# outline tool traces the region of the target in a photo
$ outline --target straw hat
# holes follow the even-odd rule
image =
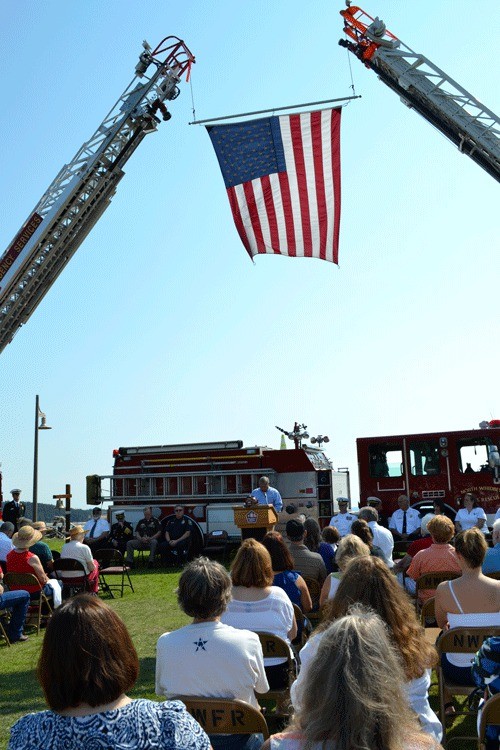
[[[23,526],[12,538],[12,542],[15,547],[19,549],[28,549],[42,538],[42,533],[30,526]]]
[[[72,539],[82,534],[84,535],[86,533],[84,528],[80,525],[77,525],[70,529],[69,533],[69,537]]]

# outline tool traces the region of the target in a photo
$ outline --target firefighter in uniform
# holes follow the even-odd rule
[[[112,524],[110,533],[108,537],[108,545],[110,548],[117,549],[125,556],[127,542],[133,539],[133,528],[130,522],[126,521],[124,512],[118,512],[116,515],[116,522]]]
[[[190,519],[184,515],[184,509],[181,505],[174,508],[175,518],[171,519],[163,519],[161,523],[161,532],[159,550],[163,564],[167,564],[171,561],[185,562],[188,556],[191,539],[192,523]]]
[[[11,489],[12,500],[4,504],[3,511],[3,522],[10,522],[14,524],[16,533],[18,530],[18,522],[19,518],[23,517],[25,512],[25,505],[20,500],[21,489]]]

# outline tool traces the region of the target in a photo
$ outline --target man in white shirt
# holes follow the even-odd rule
[[[92,518],[84,524],[84,529],[86,533],[84,541],[92,550],[96,550],[106,546],[110,528],[108,521],[101,517],[102,511],[100,507],[94,507],[92,513]]]
[[[336,527],[341,537],[343,537],[350,533],[352,524],[356,520],[356,516],[353,514],[348,512],[349,498],[339,497],[338,496],[337,501],[339,508],[339,513],[332,516],[329,525]]]
[[[243,700],[258,709],[259,705],[254,692],[267,693],[269,687],[264,668],[263,655],[258,636],[254,632],[234,628],[219,622],[231,597],[231,580],[228,573],[220,564],[200,556],[188,564],[180,577],[177,595],[180,608],[194,619],[192,623],[172,632],[165,633],[158,640],[157,649],[155,692],[160,696],[188,695]],[[214,750],[219,750],[223,747],[240,748],[260,747],[263,740],[254,735],[255,741],[249,740],[248,735],[237,735],[230,737],[211,735],[210,739]]]
[[[358,518],[366,521],[371,529],[373,534],[373,544],[381,549],[384,555],[384,559],[389,568],[394,567],[394,562],[392,558],[392,554],[394,546],[394,539],[390,531],[381,526],[378,522],[378,513],[376,509],[372,507],[362,507],[358,514]]]
[[[14,547],[11,540],[15,529],[13,522],[8,522],[3,522],[0,526],[0,563],[5,563],[7,555]]]
[[[389,529],[396,540],[400,541],[414,540],[420,537],[420,532],[421,522],[420,515],[416,509],[410,508],[409,497],[403,494],[398,497],[399,509],[394,512],[389,521]]]

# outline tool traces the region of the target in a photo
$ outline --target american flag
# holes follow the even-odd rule
[[[340,174],[340,108],[298,114],[269,117],[235,124],[207,126],[223,175],[234,220],[241,239],[251,258],[256,254],[265,253],[318,258],[338,263],[338,251],[341,197]]]

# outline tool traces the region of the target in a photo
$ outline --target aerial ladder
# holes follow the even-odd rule
[[[369,68],[375,71],[381,80],[401,97],[402,102],[414,109],[453,142],[461,152],[467,155],[498,181],[500,181],[500,120],[496,115],[422,54],[416,53],[390,32],[379,18],[373,18],[359,7],[353,6],[346,0],[347,9],[340,11],[344,21],[344,31],[349,39],[341,39],[338,43],[353,53]]]
[[[161,117],[166,122],[172,117],[164,101],[176,99],[179,93],[178,85],[184,72],[188,81],[194,57],[181,39],[171,36],[166,38],[153,50],[145,40],[132,80],[90,139],[84,143],[72,160],[62,168],[0,259],[0,353],[27,320],[108,206],[124,173],[123,166],[148,133],[156,131]]]

